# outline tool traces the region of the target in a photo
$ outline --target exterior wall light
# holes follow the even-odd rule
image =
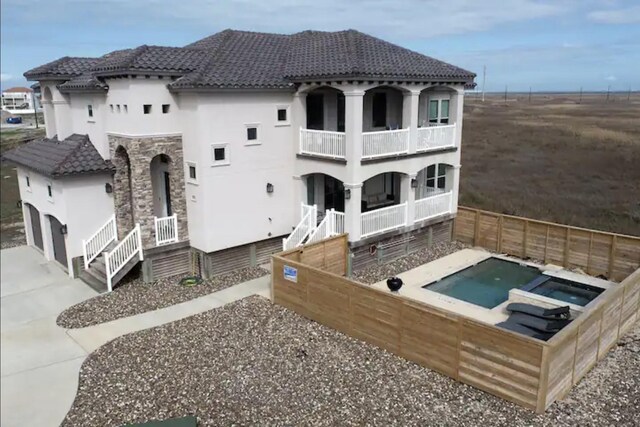
[[[274,189],[274,187],[272,183],[267,183],[266,188],[267,193],[273,193]]]
[[[68,231],[67,229],[67,225],[65,224],[63,226],[62,224],[60,228],[60,232],[62,235],[66,235]]]
[[[106,183],[105,186],[105,190],[107,194],[109,194],[113,193],[113,187],[111,183]]]
[[[351,189],[345,189],[344,194],[345,199],[348,200],[351,198]]]
[[[411,188],[415,188],[414,189],[418,187],[418,183],[416,178],[412,178],[411,181]]]

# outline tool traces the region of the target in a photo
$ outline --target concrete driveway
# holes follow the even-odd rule
[[[26,426],[58,426],[73,402],[76,392],[79,368],[88,353],[55,323],[57,315],[66,308],[97,294],[80,280],[71,280],[54,262],[48,262],[33,248],[23,246],[0,251],[1,376],[1,427]]]

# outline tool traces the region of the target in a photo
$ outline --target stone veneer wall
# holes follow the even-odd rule
[[[169,171],[170,175],[171,207],[173,213],[177,215],[179,239],[183,241],[188,239],[188,231],[185,192],[182,140],[182,136],[142,137],[129,137],[108,135],[111,157],[116,168],[116,172],[114,176],[114,191],[116,216],[119,238],[123,237],[133,229],[133,221],[141,225],[143,246],[147,248],[155,246],[154,210],[153,191],[150,168],[152,159],[157,155],[164,154],[170,158]],[[130,178],[127,169],[126,158],[115,153],[119,146],[126,151],[130,165]],[[129,177],[131,181],[131,193],[129,187]]]

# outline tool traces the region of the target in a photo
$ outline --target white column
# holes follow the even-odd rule
[[[463,122],[464,94],[464,90],[465,89],[461,88],[451,95],[450,110],[450,116],[453,120],[456,125],[454,138],[455,146],[459,148],[461,147],[462,124]]]
[[[349,184],[344,183],[345,191],[350,191],[350,198],[345,200],[345,232],[348,233],[348,241],[353,242],[360,240],[361,230],[360,226],[361,216],[362,184],[363,183]]]
[[[410,128],[409,153],[415,153],[417,146],[417,139],[418,117],[419,106],[420,90],[412,89],[403,93],[403,129]]]
[[[359,165],[362,157],[362,140],[363,118],[363,103],[364,91],[359,89],[353,89],[344,91],[345,99],[345,130],[347,161],[347,176],[354,177],[356,165]]]
[[[414,223],[415,215],[415,189],[411,187],[411,181],[416,178],[415,174],[411,175],[402,175],[401,184],[401,203],[407,202],[407,218],[406,225],[411,225]]]
[[[306,100],[307,94],[305,93],[296,92],[293,97],[293,100],[291,108],[291,122],[293,134],[294,148],[294,154],[299,153],[300,141],[300,128],[306,128]]]
[[[452,197],[452,208],[451,212],[456,214],[458,206],[459,191],[460,175],[460,171],[461,165],[457,165],[453,167],[453,181],[451,185]]]

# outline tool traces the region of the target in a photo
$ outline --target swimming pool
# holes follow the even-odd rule
[[[490,309],[495,307],[508,300],[510,289],[518,289],[561,301],[577,305],[584,306],[597,297],[604,289],[542,274],[538,268],[498,258],[492,257],[431,283],[421,286],[425,289]]]
[[[509,290],[522,287],[541,275],[540,271],[536,268],[493,257],[480,262],[475,265],[457,272],[438,281],[423,286],[423,288],[487,308],[492,308],[500,304],[508,299]]]

